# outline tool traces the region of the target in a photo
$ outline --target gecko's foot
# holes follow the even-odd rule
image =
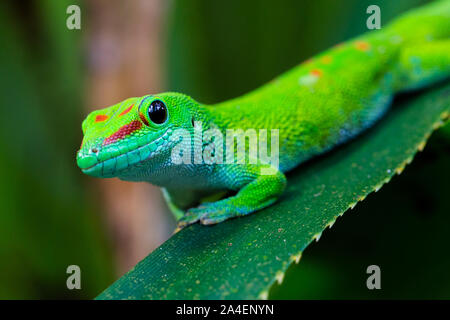
[[[200,206],[196,208],[189,209],[183,217],[179,219],[178,225],[179,229],[194,223],[199,222],[204,225],[210,225],[219,223],[228,219],[235,216],[235,214],[230,214],[229,210],[226,208],[216,204],[217,203],[205,203]]]
[[[194,223],[198,222],[202,216],[203,212],[202,210],[206,206],[202,205],[198,207],[190,209],[178,220],[177,229],[178,231],[185,227]]]

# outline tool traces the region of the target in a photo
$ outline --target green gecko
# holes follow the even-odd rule
[[[374,124],[386,111],[396,93],[427,87],[450,76],[450,0],[435,2],[421,8],[408,12],[381,29],[372,31],[342,44],[337,45],[281,75],[265,85],[240,97],[212,105],[201,104],[187,95],[170,92],[131,98],[110,107],[90,113],[82,125],[84,138],[77,156],[77,164],[86,175],[107,178],[115,177],[130,181],[145,181],[162,187],[166,198],[181,227],[194,223],[215,224],[230,218],[249,214],[273,204],[282,194],[287,182],[285,173],[314,156],[322,153],[354,137]],[[238,147],[232,146],[230,154],[237,157],[233,163],[213,157],[227,148],[226,139],[212,138],[206,139],[202,136],[211,129],[226,136],[229,129],[243,129],[238,135],[242,138],[249,129],[266,130],[271,133],[261,138],[272,158],[278,156],[277,161],[273,162],[247,155],[238,163]],[[208,197],[226,192],[227,196],[212,202],[201,202]],[[213,161],[192,161],[208,151]],[[177,154],[190,161],[179,164],[173,156]],[[278,136],[276,149],[268,141]],[[253,146],[248,142],[243,144],[246,152]],[[189,134],[185,136],[177,135],[180,131]]]

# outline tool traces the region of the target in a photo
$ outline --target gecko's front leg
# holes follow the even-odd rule
[[[283,173],[272,167],[268,168],[268,165],[234,165],[229,167],[224,167],[219,173],[219,178],[227,182],[231,190],[238,190],[237,194],[233,196],[214,202],[204,203],[195,208],[188,209],[185,215],[179,219],[178,226],[181,228],[198,221],[203,224],[208,225],[215,224],[234,217],[246,215],[266,207],[275,202],[280,196],[284,190],[286,185],[286,179]],[[271,169],[269,174],[263,174],[269,171],[266,169]]]

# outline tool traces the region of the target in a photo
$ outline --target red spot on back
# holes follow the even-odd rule
[[[314,69],[310,71],[310,74],[314,76],[319,77],[322,75],[322,71],[318,69]]]
[[[366,51],[370,49],[370,47],[369,43],[362,41],[356,41],[355,43],[356,49],[362,51]]]
[[[121,113],[120,112],[119,116],[122,116],[126,114],[131,111],[131,110],[134,105],[133,103],[132,105],[127,108]]]
[[[95,119],[95,122],[100,122],[104,121],[108,119],[108,116],[106,115],[97,115]]]
[[[108,137],[104,140],[102,146],[111,144],[116,141],[124,138],[125,137],[138,130],[142,127],[142,123],[139,121],[132,121],[132,122],[128,124],[123,126],[117,131]]]

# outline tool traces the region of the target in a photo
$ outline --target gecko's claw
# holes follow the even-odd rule
[[[176,234],[177,233],[183,229],[183,227],[180,227],[178,224],[176,228],[173,232],[172,235]]]

